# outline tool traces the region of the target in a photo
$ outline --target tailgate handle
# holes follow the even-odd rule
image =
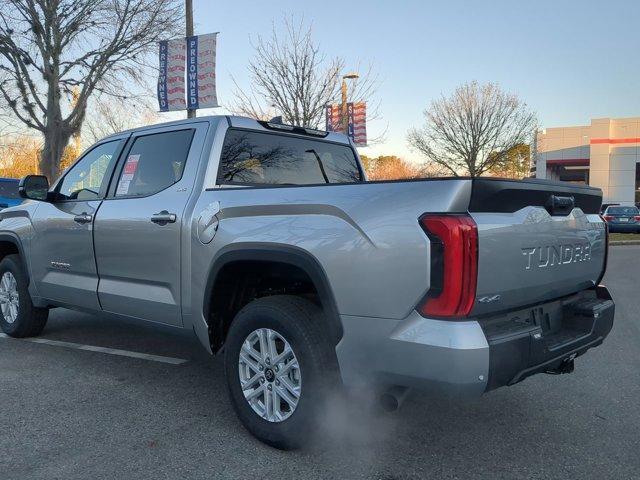
[[[550,196],[545,206],[548,212],[552,215],[568,215],[573,209],[575,204],[575,200],[573,196],[566,196],[550,195]]]

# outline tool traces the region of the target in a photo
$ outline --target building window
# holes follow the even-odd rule
[[[589,184],[589,168],[580,166],[557,166],[556,171],[557,179],[564,182],[568,182],[580,184]]]

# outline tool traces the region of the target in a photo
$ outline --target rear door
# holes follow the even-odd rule
[[[103,309],[109,312],[174,325],[181,325],[180,288],[181,233],[185,207],[192,191],[208,125],[204,122],[149,130],[133,134],[117,168],[112,186],[96,217],[94,240],[99,277],[98,296]]]
[[[473,185],[469,210],[478,227],[478,277],[476,302],[473,313],[481,314],[530,305],[562,297],[595,286],[603,274],[606,253],[606,226],[598,214],[601,202],[601,190],[589,187],[530,180],[524,182],[475,179]]]
[[[31,262],[33,273],[33,279],[41,296],[58,303],[99,310],[97,295],[98,276],[97,275],[92,234],[96,211],[107,192],[108,183],[117,159],[127,137],[119,138],[100,143],[92,148],[75,163],[53,187],[58,196],[54,202],[40,202],[32,220],[35,233],[31,248]]]

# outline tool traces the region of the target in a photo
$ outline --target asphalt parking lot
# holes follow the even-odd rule
[[[559,376],[537,375],[514,387],[501,389],[473,402],[434,400],[423,394],[412,394],[398,412],[388,415],[373,414],[357,405],[333,418],[326,441],[299,452],[279,452],[256,441],[239,425],[227,397],[220,358],[210,359],[191,338],[135,324],[108,321],[61,309],[53,312],[43,339],[149,354],[157,357],[138,358],[77,349],[77,345],[37,343],[0,337],[0,479],[93,479],[336,478],[407,479],[430,478],[572,478],[623,479],[640,478],[640,329],[639,312],[640,246],[612,247],[605,284],[610,287],[617,303],[616,325],[605,344],[577,361],[575,374]]]

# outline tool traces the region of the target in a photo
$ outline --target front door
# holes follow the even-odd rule
[[[95,247],[99,277],[98,296],[103,309],[109,312],[174,325],[181,325],[180,286],[183,213],[191,194],[207,127],[207,123],[196,123],[179,129],[166,127],[134,134],[118,165],[112,188],[100,208],[95,221]]]
[[[118,139],[96,145],[79,160],[75,164],[53,188],[56,193],[54,202],[41,202],[35,212],[32,222],[35,233],[31,245],[33,278],[40,296],[51,301],[55,304],[68,304],[73,306],[99,310],[97,291],[98,280],[93,245],[93,222],[102,198],[107,194],[107,185],[124,139]]]

